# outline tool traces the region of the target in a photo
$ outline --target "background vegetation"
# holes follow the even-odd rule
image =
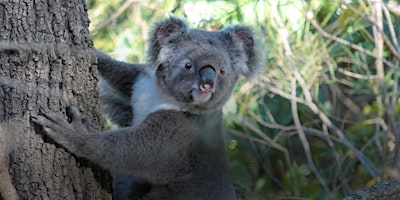
[[[400,105],[398,88],[400,52],[399,44],[400,22],[398,1],[360,0],[333,1],[325,0],[310,0],[306,1],[292,0],[236,0],[232,1],[152,0],[148,1],[136,0],[89,0],[88,5],[91,22],[90,30],[95,46],[121,60],[132,62],[145,62],[146,42],[152,23],[171,14],[187,18],[192,26],[210,30],[219,29],[229,24],[242,23],[252,25],[263,42],[261,52],[265,58],[264,72],[251,83],[240,83],[233,96],[224,108],[227,131],[226,138],[232,180],[244,199],[283,199],[287,198],[310,199],[335,199],[388,178],[398,178],[399,121]]]

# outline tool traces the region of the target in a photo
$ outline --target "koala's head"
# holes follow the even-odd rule
[[[230,26],[218,31],[209,31],[198,29],[190,29],[185,21],[175,17],[171,17],[166,20],[160,22],[156,24],[150,38],[149,50],[148,54],[151,64],[155,67],[158,84],[165,95],[171,96],[191,112],[198,113],[213,111],[223,106],[230,96],[237,80],[240,75],[249,78],[256,72],[259,61],[258,53],[255,48],[256,44],[252,30],[248,26],[238,25]]]

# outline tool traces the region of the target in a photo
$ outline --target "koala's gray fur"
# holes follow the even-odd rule
[[[222,128],[222,107],[229,97],[239,76],[249,77],[256,72],[259,59],[255,47],[254,35],[249,27],[240,25],[231,26],[218,31],[208,31],[197,29],[190,29],[185,21],[171,17],[156,24],[150,37],[148,54],[149,58],[148,64],[138,65],[119,62],[98,51],[99,60],[98,67],[101,77],[99,83],[101,104],[104,111],[112,121],[124,128],[93,134],[89,134],[82,123],[79,112],[72,108],[67,110],[72,122],[62,120],[49,110],[41,109],[40,115],[31,119],[37,123],[42,125],[47,134],[57,142],[76,155],[89,159],[114,173],[123,174],[122,179],[128,176],[137,177],[138,182],[128,177],[126,180],[144,187],[144,191],[134,198],[147,199],[235,199],[235,194],[228,177]]]
[[[138,76],[146,72],[145,68],[150,68],[150,65],[140,64],[131,64],[114,60],[100,51],[96,50],[98,58],[98,70],[100,74],[98,83],[100,99],[102,109],[114,123],[122,127],[130,126],[133,118],[132,113],[131,99],[132,93],[132,87]]]

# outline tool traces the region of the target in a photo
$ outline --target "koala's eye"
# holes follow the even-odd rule
[[[192,68],[192,64],[190,63],[186,63],[185,66],[186,69],[191,69]]]
[[[223,76],[226,72],[224,68],[221,68],[220,71],[220,72]]]

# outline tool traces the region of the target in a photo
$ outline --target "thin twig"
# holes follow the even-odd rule
[[[386,18],[389,31],[390,34],[394,45],[396,49],[398,54],[400,54],[400,47],[397,38],[397,36],[394,29],[392,19],[391,21],[391,16],[388,9],[388,6],[385,4],[384,3],[382,7]]]
[[[246,120],[235,117],[233,120],[237,123],[242,125],[246,127],[259,136],[263,142],[259,144],[262,144],[267,145],[280,151],[285,152],[286,150],[283,146],[273,140],[267,135],[259,130]],[[253,141],[259,142],[259,140],[255,140]]]
[[[326,182],[319,172],[314,163],[311,153],[310,147],[307,139],[302,128],[299,117],[297,111],[297,103],[294,99],[296,98],[296,81],[294,78],[292,81],[291,93],[290,97],[291,97],[291,105],[292,114],[295,124],[297,128],[298,134],[303,146],[307,161],[311,170],[321,185],[324,189],[326,191],[330,194],[330,190]],[[283,44],[284,51],[295,72],[298,72],[297,66],[294,63],[293,58],[292,60],[293,53],[287,38],[288,38],[288,33],[283,24],[283,23],[274,6],[271,13],[274,20],[277,24],[280,37]],[[306,101],[311,100],[311,96],[306,96]]]
[[[313,113],[317,114],[324,124],[334,133],[338,136],[337,142],[338,141],[346,146],[352,151],[354,152],[359,160],[374,179],[376,179],[378,175],[377,176],[377,171],[378,171],[375,167],[363,153],[359,150],[350,142],[346,139],[343,132],[334,124],[332,122],[325,114],[324,112],[319,109],[317,105],[311,101],[312,102],[307,102],[306,100],[296,97],[290,95],[278,89],[268,85],[264,85],[269,89],[269,91],[281,96],[289,100],[298,102],[303,104],[310,108]],[[303,92],[309,93],[309,91],[304,91],[303,89]],[[330,138],[332,137],[326,136]]]
[[[368,50],[367,50],[360,46],[345,40],[341,38],[335,36],[328,33],[321,27],[318,24],[315,20],[308,18],[307,17],[308,20],[314,27],[319,32],[325,37],[335,41],[346,46],[348,46],[360,52],[370,56],[376,59],[378,59],[378,56],[372,52]],[[394,69],[397,69],[397,71],[400,67],[387,60],[383,58],[382,61],[388,66]]]
[[[323,127],[325,127],[323,131],[317,129],[306,127],[302,127],[302,128],[307,135],[314,136],[318,137],[324,140],[325,140],[335,153],[334,152],[335,161],[336,161],[338,166],[341,166],[339,155],[336,151],[335,148],[327,141],[334,141],[338,143],[342,143],[342,140],[326,133],[326,126]],[[345,174],[341,167],[337,167],[336,170],[337,170],[343,185],[344,189],[346,192],[350,192],[351,191],[350,187],[348,183],[348,179],[345,176]]]
[[[237,136],[240,137],[248,139],[251,144],[251,146],[257,153],[257,159],[261,160],[262,164],[262,166],[267,174],[272,180],[274,182],[282,189],[284,190],[286,189],[281,181],[280,182],[272,172],[271,168],[272,168],[269,161],[264,154],[260,153],[259,154],[258,148],[253,144],[255,143],[259,143],[263,141],[259,139],[251,136],[251,135],[239,132],[239,131],[232,129],[227,130],[232,134]],[[266,162],[268,162],[268,166],[266,166]],[[287,151],[287,156],[289,156],[289,154]],[[260,144],[263,145],[263,146],[268,144]]]
[[[396,58],[396,59],[400,61],[400,57],[398,52],[398,48],[395,48],[388,38],[385,34],[383,30],[383,27],[379,24],[382,24],[382,19],[379,20],[377,17],[373,17],[379,21],[376,21],[367,16],[363,14],[355,8],[349,4],[347,4],[348,8],[350,9],[369,22],[373,25],[374,25],[375,29],[380,33],[383,40],[389,49]],[[373,1],[375,2],[372,4],[377,4],[378,2]],[[381,19],[382,15],[380,12],[380,17]],[[398,42],[392,42],[395,44]],[[382,2],[379,2],[380,5]]]
[[[298,111],[297,106],[297,102],[292,100],[291,103],[291,107],[293,119],[298,131],[299,138],[303,146],[303,148],[305,152],[306,158],[310,168],[314,175],[320,183],[324,189],[324,190],[330,194],[330,190],[326,182],[319,172],[317,168],[314,163],[311,153],[310,145],[309,144],[301,125],[299,117],[297,111]],[[296,81],[294,78],[292,81],[292,97],[296,96]]]
[[[395,146],[393,156],[392,164],[391,164],[394,169],[398,168],[399,163],[398,161],[399,157],[400,143],[400,130],[396,128],[395,121],[395,116],[394,112],[397,102],[398,96],[399,98],[398,88],[398,84],[399,78],[398,71],[397,68],[393,74],[394,84],[393,88],[391,101],[387,103],[391,106],[387,108],[387,113],[388,123],[390,130],[394,134],[395,138]],[[400,49],[396,34],[391,19],[390,13],[389,13],[387,5],[383,4],[383,12],[384,10],[385,17],[388,22],[388,28],[392,39],[398,53],[399,55],[400,53]],[[400,60],[399,59],[396,63],[397,65],[400,61]]]
[[[395,32],[391,18],[388,8],[389,5],[383,4],[383,9],[388,26],[389,32],[390,32],[393,43],[397,50],[398,54],[400,54],[400,46],[397,39],[397,35]],[[392,99],[391,105],[392,103],[392,108],[394,109],[397,100],[399,95],[398,92],[398,84],[394,84]],[[397,69],[394,74],[394,83],[398,83],[398,79],[399,77],[398,73],[398,69]],[[400,61],[400,60],[396,62],[396,65],[398,65]],[[398,135],[400,138],[400,130],[398,131],[397,131],[399,135]],[[391,1],[387,4],[393,3],[393,1]]]
[[[377,76],[375,75],[364,75],[356,73],[346,70],[342,68],[338,68],[338,72],[339,72],[347,76],[354,78],[366,80],[373,80],[377,78]]]
[[[248,112],[250,116],[263,126],[269,128],[274,129],[278,129],[284,131],[290,131],[296,129],[296,127],[292,126],[284,126],[279,124],[275,124],[269,123],[263,120],[254,113],[253,111],[249,110],[249,112]]]
[[[123,14],[126,9],[132,4],[134,3],[138,3],[141,1],[137,0],[127,0],[122,6],[105,21],[97,25],[91,32],[92,33],[94,33],[105,27],[115,20],[122,14]]]
[[[262,137],[262,139],[256,138],[251,136],[247,134],[244,134],[234,130],[231,130],[230,132],[238,136],[249,139],[250,140],[258,143],[262,145],[265,145],[278,150],[284,153],[286,162],[289,165],[287,166],[291,166],[291,163],[289,154],[287,149],[276,142],[270,139],[269,137],[262,133],[256,128],[245,120],[234,120],[239,124],[241,124],[245,126],[250,129],[257,134],[257,135]]]

